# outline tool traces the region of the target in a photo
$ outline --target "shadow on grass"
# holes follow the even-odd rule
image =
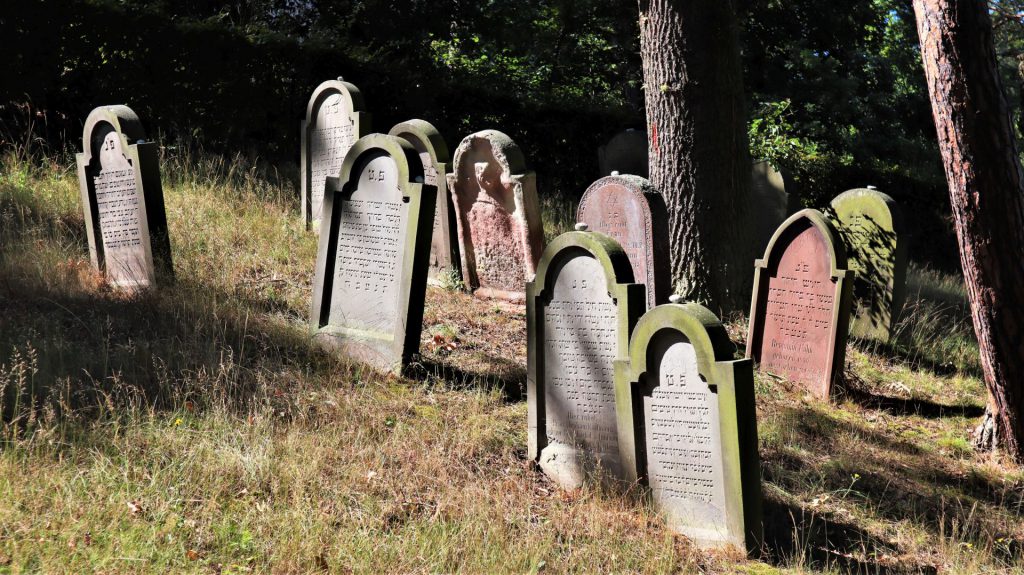
[[[450,388],[460,390],[471,389],[500,390],[507,402],[521,402],[525,397],[527,376],[525,367],[510,359],[491,355],[486,355],[486,371],[464,369],[440,358],[424,357],[407,369],[406,375],[413,379],[429,383],[441,380]]]
[[[840,389],[840,398],[844,397],[865,408],[886,412],[891,415],[902,416],[914,415],[929,419],[937,419],[947,417],[955,417],[978,418],[985,414],[985,407],[974,405],[946,405],[922,399],[892,397],[876,394],[863,387],[858,383],[848,378]]]

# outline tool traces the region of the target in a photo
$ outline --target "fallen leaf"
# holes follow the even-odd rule
[[[143,512],[143,508],[140,502],[136,501],[130,501],[126,503],[133,515],[138,515]]]
[[[195,561],[199,559],[199,553],[193,549],[189,549],[188,551],[187,549],[186,555],[187,559],[191,561]]]

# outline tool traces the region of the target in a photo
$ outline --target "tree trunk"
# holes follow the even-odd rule
[[[1024,459],[1024,297],[1024,190],[1012,124],[998,74],[987,2],[983,0],[914,0],[923,61],[947,180],[975,331],[979,343],[982,368],[990,396],[992,417],[998,442],[1017,461]]]
[[[743,99],[742,74],[733,4],[728,0],[639,0],[641,45],[649,145],[650,181],[664,196],[669,212],[672,280],[678,294],[722,312],[748,309],[754,255],[750,203],[750,164]]]

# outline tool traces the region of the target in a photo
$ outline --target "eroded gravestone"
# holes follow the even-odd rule
[[[718,317],[700,304],[663,304],[646,313],[638,322],[631,337],[629,359],[616,362],[616,385],[619,396],[632,396],[637,409],[630,411],[643,419],[625,427],[636,432],[623,442],[638,476],[646,480],[654,505],[666,518],[668,526],[706,547],[734,546],[753,551],[761,542],[761,494],[753,371],[751,359],[733,360],[734,347]]]
[[[857,275],[854,285],[854,314],[852,334],[857,337],[888,341],[891,335],[893,325],[903,305],[907,265],[907,240],[902,214],[896,202],[888,195],[872,189],[855,189],[844,192],[832,200],[830,214],[849,252],[850,267]]]
[[[607,234],[616,240],[626,252],[632,264],[635,280],[647,286],[647,309],[668,301],[670,286],[668,231],[668,217],[664,199],[645,178],[631,175],[614,175],[599,179],[586,190],[580,202],[577,214],[577,221],[588,225],[590,230]]]
[[[423,166],[425,184],[437,187],[437,199],[433,226],[428,280],[432,283],[441,283],[439,278],[445,274],[453,275],[452,279],[461,279],[461,260],[459,254],[454,205],[448,192],[447,175],[450,169],[450,158],[447,146],[437,129],[431,124],[423,120],[414,119],[394,126],[389,133],[409,141],[417,151]]]
[[[628,474],[633,468],[623,465],[620,450],[618,417],[622,409],[630,410],[629,398],[616,398],[614,383],[614,361],[626,358],[630,331],[645,308],[644,286],[633,283],[631,266],[624,251],[611,237],[595,232],[577,231],[560,235],[544,251],[535,280],[527,285],[528,359],[528,452],[547,475],[567,490],[579,487],[587,477],[633,480]]]
[[[301,124],[301,149],[300,172],[302,211],[308,228],[318,231],[321,218],[326,178],[337,176],[348,151],[357,140],[370,131],[370,115],[366,112],[361,93],[355,86],[340,79],[323,82],[315,89],[307,105],[306,117]]]
[[[371,134],[360,139],[353,145],[340,170],[340,177],[327,180],[317,259],[311,317],[314,338],[345,355],[384,370],[400,372],[418,351],[421,329],[436,188],[423,183],[423,168],[417,150],[404,139],[380,134]]]
[[[602,176],[607,176],[615,172],[647,178],[649,173],[648,162],[648,143],[647,134],[644,130],[628,129],[611,138],[607,144],[599,148],[598,152],[600,172]]]
[[[453,191],[464,283],[478,296],[522,302],[525,283],[534,276],[543,247],[543,232],[534,173],[527,171],[524,157],[520,149],[506,134],[493,130],[485,130],[465,137],[455,152],[453,173],[448,176],[449,189]]]
[[[752,169],[752,207],[756,224],[755,236],[757,250],[763,250],[780,224],[791,214],[800,209],[800,203],[796,194],[787,190],[786,179],[782,173],[771,166],[768,161],[761,160],[753,162]]]
[[[174,281],[164,202],[159,171],[157,144],[145,141],[145,134],[138,116],[126,105],[97,107],[88,115],[83,134],[83,152],[76,155],[79,181],[91,258],[94,267],[102,273],[111,286],[130,289],[143,288]]]
[[[753,294],[746,356],[757,361],[759,369],[796,382],[821,399],[828,399],[832,385],[842,373],[852,299],[852,279],[855,274],[847,270],[847,259],[844,245],[833,226],[823,214],[817,210],[805,209],[788,218],[778,229],[767,246],[764,257],[756,262]]]

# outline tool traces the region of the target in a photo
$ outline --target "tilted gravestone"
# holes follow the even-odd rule
[[[76,155],[79,180],[91,258],[94,267],[103,273],[108,283],[118,288],[143,288],[174,281],[164,201],[160,177],[157,144],[145,141],[145,136],[139,117],[126,105],[97,107],[88,115],[83,134],[83,152]]]
[[[762,160],[753,162],[752,169],[752,207],[756,223],[755,238],[758,250],[763,250],[779,225],[791,214],[800,209],[800,203],[796,194],[791,191],[787,191],[787,183],[784,174],[772,167],[768,161]]]
[[[418,351],[426,286],[426,279],[436,188],[423,183],[423,168],[417,150],[404,139],[380,134],[371,134],[360,139],[352,147],[341,168],[340,177],[327,180],[317,259],[311,316],[313,332],[316,339],[348,356],[384,370],[400,372]]]
[[[654,505],[666,518],[670,528],[685,535],[705,547],[737,546],[742,549],[757,549],[761,540],[761,491],[753,373],[751,359],[733,360],[734,347],[718,317],[700,304],[663,304],[644,314],[632,332],[628,360],[616,361],[616,390],[620,397],[630,397],[635,408],[627,413],[643,419],[631,423],[619,418],[626,429],[636,431],[623,442],[636,475],[647,482]]]
[[[649,173],[648,162],[648,141],[647,134],[644,130],[628,129],[617,134],[604,146],[600,147],[598,152],[600,172],[602,176],[610,175],[614,172],[639,176],[647,178]]]
[[[437,200],[433,227],[428,281],[438,283],[440,274],[454,273],[456,279],[461,278],[461,267],[455,221],[454,205],[448,192],[447,175],[450,169],[450,158],[447,146],[437,129],[431,124],[423,120],[415,119],[395,125],[388,134],[408,140],[417,151],[423,166],[425,183],[437,187]]]
[[[819,398],[828,399],[832,385],[842,374],[852,298],[853,272],[848,271],[845,248],[835,229],[825,216],[817,210],[805,209],[788,218],[778,229],[767,246],[764,257],[756,262],[753,294],[746,355],[759,364],[759,369],[797,382]]]
[[[903,305],[907,265],[907,240],[902,214],[894,199],[886,194],[870,189],[854,189],[842,193],[831,201],[830,215],[845,243],[850,257],[850,268],[858,274],[854,287],[854,314],[852,334],[857,337],[888,341],[895,321]]]
[[[543,232],[534,173],[527,171],[524,157],[520,149],[506,134],[493,130],[485,130],[465,137],[455,152],[453,173],[448,176],[448,187],[453,191],[464,282],[478,296],[522,301],[524,285],[534,276],[543,247]]]
[[[616,240],[626,252],[631,261],[635,280],[647,286],[647,309],[667,301],[670,283],[668,232],[668,213],[663,198],[644,177],[629,175],[615,175],[599,179],[586,190],[580,202],[577,214],[577,221],[588,225],[590,230],[607,234]]]
[[[527,285],[528,359],[528,451],[531,458],[538,461],[543,471],[565,489],[577,488],[589,476],[629,480],[628,467],[623,467],[619,444],[620,426],[617,419],[629,405],[617,405],[614,384],[614,362],[627,356],[629,334],[646,305],[643,285],[632,283],[632,269],[625,252],[611,237],[595,232],[577,231],[560,235],[544,251],[535,280]]]
[[[318,231],[321,217],[326,177],[335,177],[339,174],[343,161],[354,142],[370,132],[370,115],[366,112],[361,92],[353,85],[340,79],[323,82],[315,89],[307,105],[306,117],[301,124],[301,149],[300,172],[302,211],[308,228]]]

